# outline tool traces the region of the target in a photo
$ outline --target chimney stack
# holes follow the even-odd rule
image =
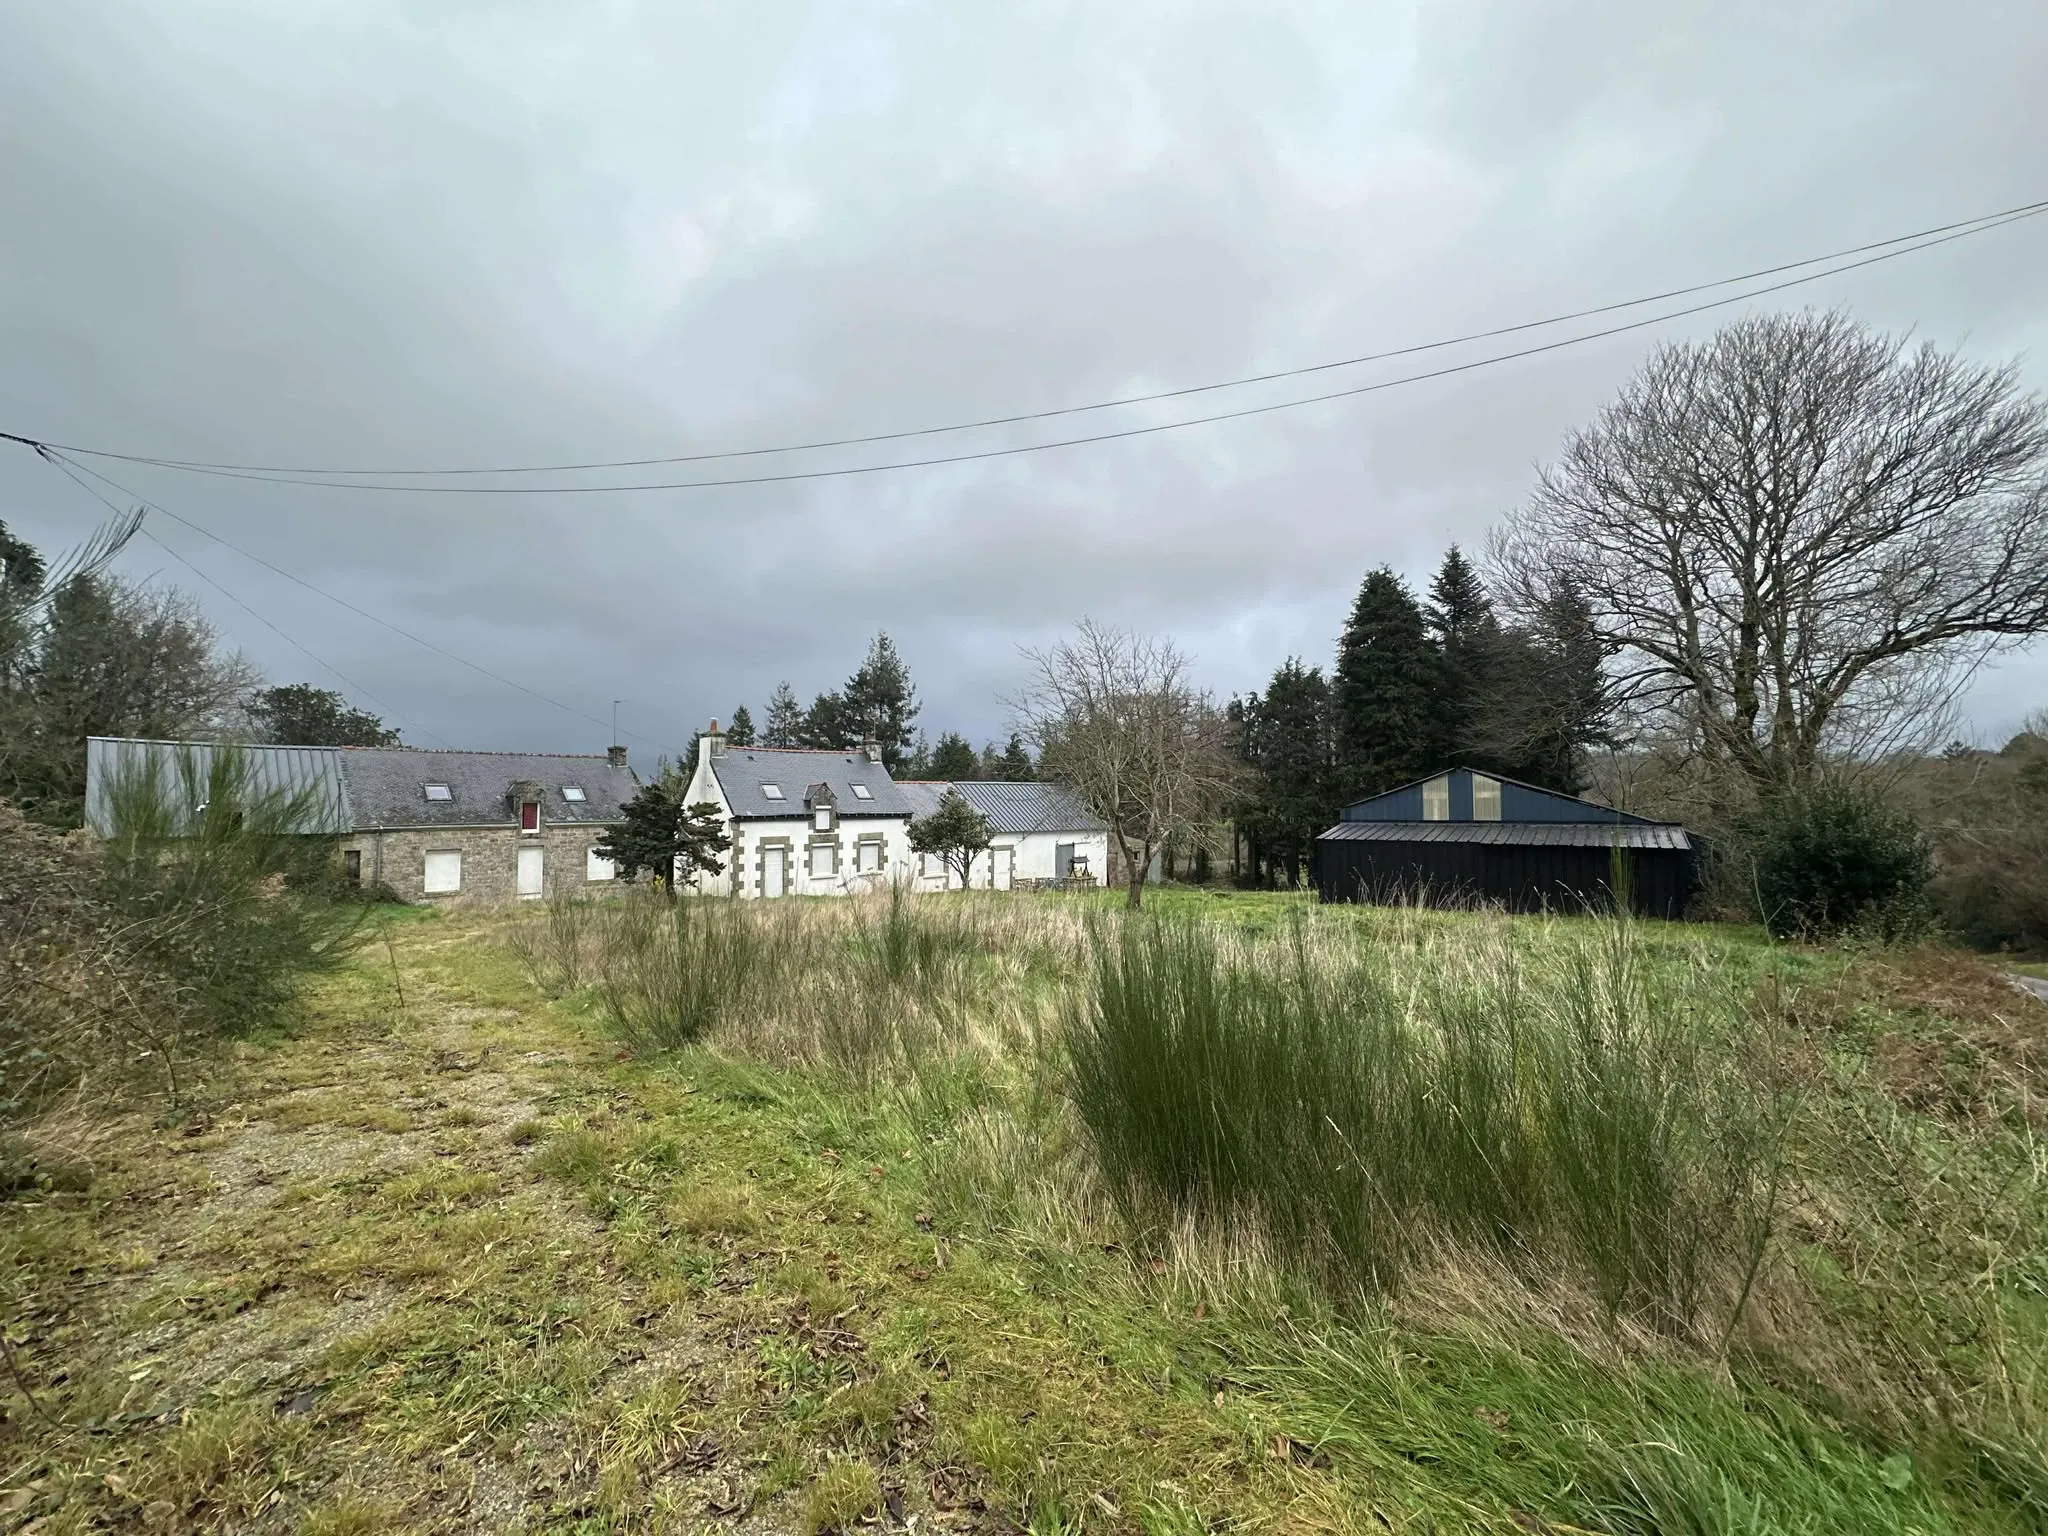
[[[861,744],[861,752],[868,762],[878,764],[883,761],[880,745],[873,736],[867,736]]]
[[[614,744],[608,747],[606,756],[609,766],[615,768],[626,768],[628,756],[627,749],[624,745]]]
[[[720,727],[718,722],[715,718],[710,721],[709,728],[701,735],[699,743],[699,764],[706,764],[713,758],[721,755],[725,752],[726,738]]]

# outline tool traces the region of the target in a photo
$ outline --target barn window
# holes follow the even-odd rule
[[[1428,821],[1447,821],[1449,817],[1449,799],[1450,781],[1447,775],[1428,780],[1423,786],[1423,820]]]
[[[1499,780],[1475,773],[1472,777],[1473,797],[1473,807],[1472,816],[1475,821],[1488,821],[1497,822],[1501,820],[1501,786]]]

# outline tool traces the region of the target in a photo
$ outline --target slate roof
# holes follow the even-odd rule
[[[86,822],[103,836],[111,834],[110,790],[125,774],[147,771],[147,763],[158,762],[159,784],[173,805],[188,813],[184,763],[190,762],[195,788],[203,794],[218,745],[211,743],[186,743],[127,738],[88,737]],[[258,795],[307,793],[310,813],[300,830],[310,834],[338,834],[351,830],[335,748],[252,745],[239,747],[251,787]]]
[[[839,819],[910,816],[911,807],[883,764],[872,762],[860,751],[831,751],[729,747],[711,759],[712,769],[736,820],[804,817],[804,797],[809,787],[822,782],[832,790]],[[761,791],[764,784],[778,784],[785,798],[772,801]],[[865,799],[853,793],[856,783],[870,791]]]
[[[984,817],[993,833],[1018,834],[1041,832],[1097,832],[1106,830],[1105,824],[1093,817],[1069,791],[1055,784],[1029,781],[963,781],[951,785]]]
[[[604,755],[565,755],[350,747],[335,749],[356,829],[516,824],[517,808],[508,797],[512,784],[523,782],[539,786],[543,823],[605,825],[619,820],[621,806],[637,792],[640,784],[629,768],[612,766]],[[447,783],[452,794],[448,801],[427,801],[424,784]],[[567,800],[561,791],[568,785],[581,786],[587,798],[581,803]]]
[[[1318,836],[1318,841],[1365,841],[1480,844],[1502,846],[1534,846],[1686,851],[1692,846],[1683,826],[1643,822],[1626,823],[1454,822],[1379,822],[1347,821],[1336,824]]]
[[[517,825],[517,808],[508,797],[512,784],[524,782],[539,786],[544,823],[600,825],[618,821],[622,804],[639,790],[638,780],[627,767],[613,767],[605,756],[253,744],[239,744],[254,784],[263,790],[310,791],[317,797],[314,817],[302,831],[335,834],[382,828]],[[108,788],[117,776],[150,759],[162,762],[163,783],[174,789],[180,781],[179,763],[189,756],[202,776],[218,748],[215,744],[104,738],[88,738],[88,822],[106,833]],[[429,782],[449,785],[451,799],[428,802],[423,786]],[[569,785],[581,786],[587,796],[581,803],[567,800],[561,791]]]

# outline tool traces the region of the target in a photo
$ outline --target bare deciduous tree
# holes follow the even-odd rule
[[[1560,588],[1577,591],[1591,606],[1595,631],[1616,650],[1616,681],[1647,727],[1682,737],[1718,778],[1754,795],[1806,780],[1832,758],[1915,745],[1985,655],[2048,629],[2048,407],[2022,389],[2016,372],[1863,330],[1838,312],[1745,319],[1702,344],[1663,346],[1591,427],[1573,434],[1528,506],[1508,520],[1493,548],[1495,570],[1511,604],[1529,609]]]
[[[1155,852],[1179,837],[1196,832],[1214,817],[1241,771],[1228,746],[1225,724],[1209,695],[1194,686],[1189,659],[1169,640],[1145,637],[1084,620],[1071,637],[1045,650],[1026,650],[1033,677],[1012,706],[1019,728],[1040,754],[1040,777],[1062,784],[1108,825],[1129,879],[1129,906],[1140,907],[1144,879]]]

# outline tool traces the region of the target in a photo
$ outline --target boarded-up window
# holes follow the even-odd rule
[[[426,851],[424,864],[423,889],[426,894],[448,894],[460,891],[462,876],[462,853],[458,850]]]
[[[1499,781],[1488,776],[1473,774],[1472,778],[1473,796],[1473,820],[1478,821],[1489,821],[1498,822],[1501,818],[1501,785]]]
[[[615,862],[601,854],[594,846],[587,851],[586,870],[586,879],[593,882],[614,880],[616,876]]]
[[[1423,820],[1428,821],[1445,821],[1449,819],[1450,779],[1446,776],[1440,776],[1426,782],[1423,786]]]
[[[812,844],[809,850],[809,872],[812,878],[828,878],[836,873],[836,847],[830,843]]]
[[[883,844],[878,841],[863,841],[857,845],[856,868],[860,873],[878,873],[882,866]]]

